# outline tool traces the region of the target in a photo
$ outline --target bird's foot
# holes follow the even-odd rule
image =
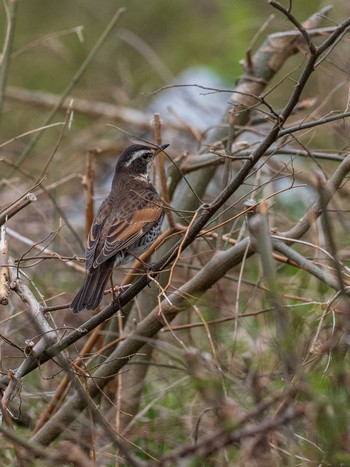
[[[159,275],[159,272],[155,271],[154,268],[155,262],[150,262],[152,263],[144,263],[143,265],[144,269],[144,273],[147,277],[149,280],[148,285],[150,288],[150,283],[153,282],[158,283],[156,279]]]
[[[133,284],[124,284],[126,285],[118,286],[114,286],[111,288],[112,298],[112,303],[118,304],[117,305],[118,307],[122,317],[124,316],[123,314],[123,310],[122,305],[120,299],[120,295],[123,290],[128,288]]]

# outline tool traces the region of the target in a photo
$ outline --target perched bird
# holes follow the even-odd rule
[[[71,308],[75,314],[84,309],[91,310],[96,308],[101,302],[106,285],[111,276],[114,267],[128,263],[148,249],[158,236],[164,215],[162,200],[151,182],[151,171],[152,163],[156,155],[166,149],[170,145],[166,144],[155,147],[135,144],[126,148],[120,156],[117,162],[110,192],[101,205],[94,220],[87,240],[86,255],[86,265],[87,275],[81,288],[71,304]]]

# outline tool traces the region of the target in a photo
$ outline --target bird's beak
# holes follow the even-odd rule
[[[159,144],[158,150],[157,148],[156,154],[158,154],[166,149],[169,145],[170,144],[161,144],[160,146]]]

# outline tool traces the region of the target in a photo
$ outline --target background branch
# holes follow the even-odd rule
[[[131,13],[123,16],[124,37],[104,42],[121,15],[107,8],[98,10],[91,0],[87,0],[77,16],[87,27],[64,28],[65,7],[55,34],[50,2],[39,15],[21,3],[23,17],[47,18],[46,30],[31,28],[21,21],[18,51],[13,56],[2,116],[2,163],[13,173],[2,175],[0,266],[1,333],[0,338],[2,409],[8,423],[5,435],[17,445],[15,451],[0,439],[0,463],[25,465],[37,456],[44,462],[84,465],[168,465],[195,460],[219,466],[234,462],[240,465],[290,465],[302,462],[335,465],[349,459],[347,407],[349,403],[347,354],[349,350],[348,287],[350,283],[348,238],[349,114],[349,70],[345,59],[349,14],[327,7],[310,15],[310,6],[290,2],[289,8],[274,1],[261,3],[249,16],[240,9],[244,3],[185,7],[172,1],[165,8],[129,0]],[[113,272],[116,285],[130,284],[128,288],[115,288],[120,300],[111,303],[111,290],[106,290],[100,311],[75,315],[66,310],[81,281],[85,230],[91,223],[94,211],[108,189],[118,155],[132,138],[171,143],[160,165],[162,190],[169,210],[161,235],[142,259],[149,263],[146,275],[142,261]],[[211,68],[220,69],[225,84],[207,82],[203,77],[179,75],[192,60],[195,48],[199,64],[207,50]],[[68,111],[60,131],[49,125],[40,128],[40,144],[28,139],[37,132],[42,110],[49,109],[49,118],[67,106]],[[233,85],[231,77],[239,75],[238,62],[244,42],[247,46],[242,74]],[[83,166],[87,149],[98,145],[102,150],[94,152],[94,165]],[[76,98],[74,116],[66,92],[74,86]],[[56,94],[64,81],[70,83],[62,95]],[[17,439],[9,428],[20,423]],[[81,63],[81,57],[87,57],[77,73],[73,63]],[[202,42],[204,23],[209,41]],[[84,196],[81,179],[87,188],[83,214]],[[253,18],[260,26],[252,33]],[[120,130],[113,120],[124,122]],[[166,33],[158,35],[160,23]],[[201,35],[194,39],[200,23]],[[176,34],[172,21],[177,18]]]

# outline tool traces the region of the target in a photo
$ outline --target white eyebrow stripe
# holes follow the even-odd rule
[[[143,149],[134,153],[124,166],[129,167],[132,163],[132,162],[143,154],[151,154],[151,151]]]

